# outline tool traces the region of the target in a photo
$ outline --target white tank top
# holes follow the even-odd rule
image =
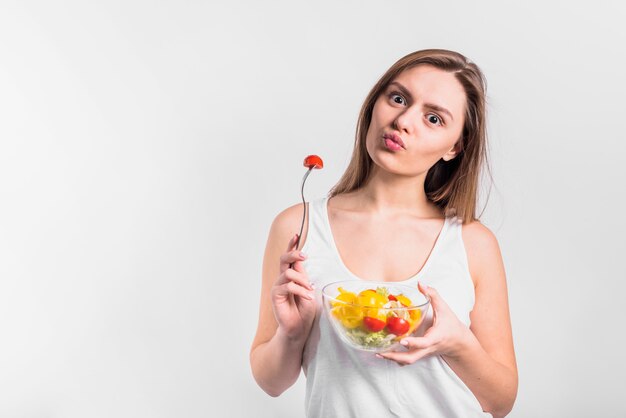
[[[478,400],[440,356],[432,356],[403,367],[390,360],[376,358],[374,353],[357,350],[348,346],[336,336],[322,309],[321,290],[325,284],[340,280],[362,280],[351,272],[343,263],[338,252],[330,227],[327,207],[328,197],[323,197],[309,203],[309,225],[305,243],[302,249],[308,257],[304,264],[310,280],[315,284],[318,312],[304,350],[302,367],[306,377],[305,411],[308,418],[354,417],[360,418],[407,417],[445,418],[458,417],[492,417],[483,411]],[[417,280],[435,288],[461,321],[470,326],[469,314],[474,304],[474,290],[461,233],[462,223],[455,217],[446,219],[429,257],[419,273],[401,283],[417,286]],[[421,336],[432,324],[432,307],[416,333]]]

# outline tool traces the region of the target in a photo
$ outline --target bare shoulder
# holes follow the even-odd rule
[[[283,210],[277,214],[272,223],[270,233],[270,237],[275,239],[277,241],[286,244],[295,234],[299,233],[302,221],[303,210],[303,204],[299,203],[291,206]],[[299,247],[302,248],[306,239],[307,223],[306,221],[305,223]]]
[[[477,285],[478,279],[493,276],[489,274],[486,274],[489,270],[502,269],[502,257],[498,241],[494,233],[487,227],[479,221],[475,221],[464,224],[462,228],[462,235],[467,255],[471,275]]]
[[[487,227],[479,221],[474,221],[463,225],[462,230],[463,239],[468,251],[477,252],[487,252],[497,250],[499,251],[499,245],[495,234]]]

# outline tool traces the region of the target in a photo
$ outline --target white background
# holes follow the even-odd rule
[[[512,319],[520,379],[519,395],[511,417],[625,417],[624,249],[625,105],[624,6],[616,2],[529,1],[513,2],[327,1],[162,1],[41,2],[1,0],[0,7],[0,409],[1,417],[302,417],[304,378],[279,398],[270,398],[253,382],[247,357],[256,326],[263,250],[273,216],[298,201],[304,155],[321,155],[327,167],[308,178],[306,198],[322,197],[341,176],[350,157],[358,112],[369,89],[391,64],[409,52],[432,47],[458,50],[480,65],[488,80],[491,155],[494,183],[483,221],[498,236],[507,268]]]

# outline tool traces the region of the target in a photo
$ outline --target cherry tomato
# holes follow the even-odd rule
[[[387,321],[387,328],[390,333],[397,335],[403,335],[407,333],[410,329],[410,325],[408,321],[404,319],[396,317],[390,317]]]
[[[390,294],[389,296],[388,294],[388,299],[391,301],[397,301],[397,299],[394,295]]]
[[[386,324],[383,320],[365,316],[363,319],[363,322],[367,329],[373,332],[377,332],[383,330]]]
[[[305,158],[304,162],[304,166],[308,168],[321,169],[323,168],[323,162],[321,158],[319,156],[315,155],[310,155]]]

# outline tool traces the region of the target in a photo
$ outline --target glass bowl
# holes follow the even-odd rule
[[[430,305],[430,300],[415,287],[404,284],[393,282],[354,280],[347,280],[330,283],[323,287],[322,296],[325,312],[335,332],[345,343],[354,348],[365,351],[380,352],[391,350],[399,346],[399,341],[404,337],[412,335],[422,321]]]

